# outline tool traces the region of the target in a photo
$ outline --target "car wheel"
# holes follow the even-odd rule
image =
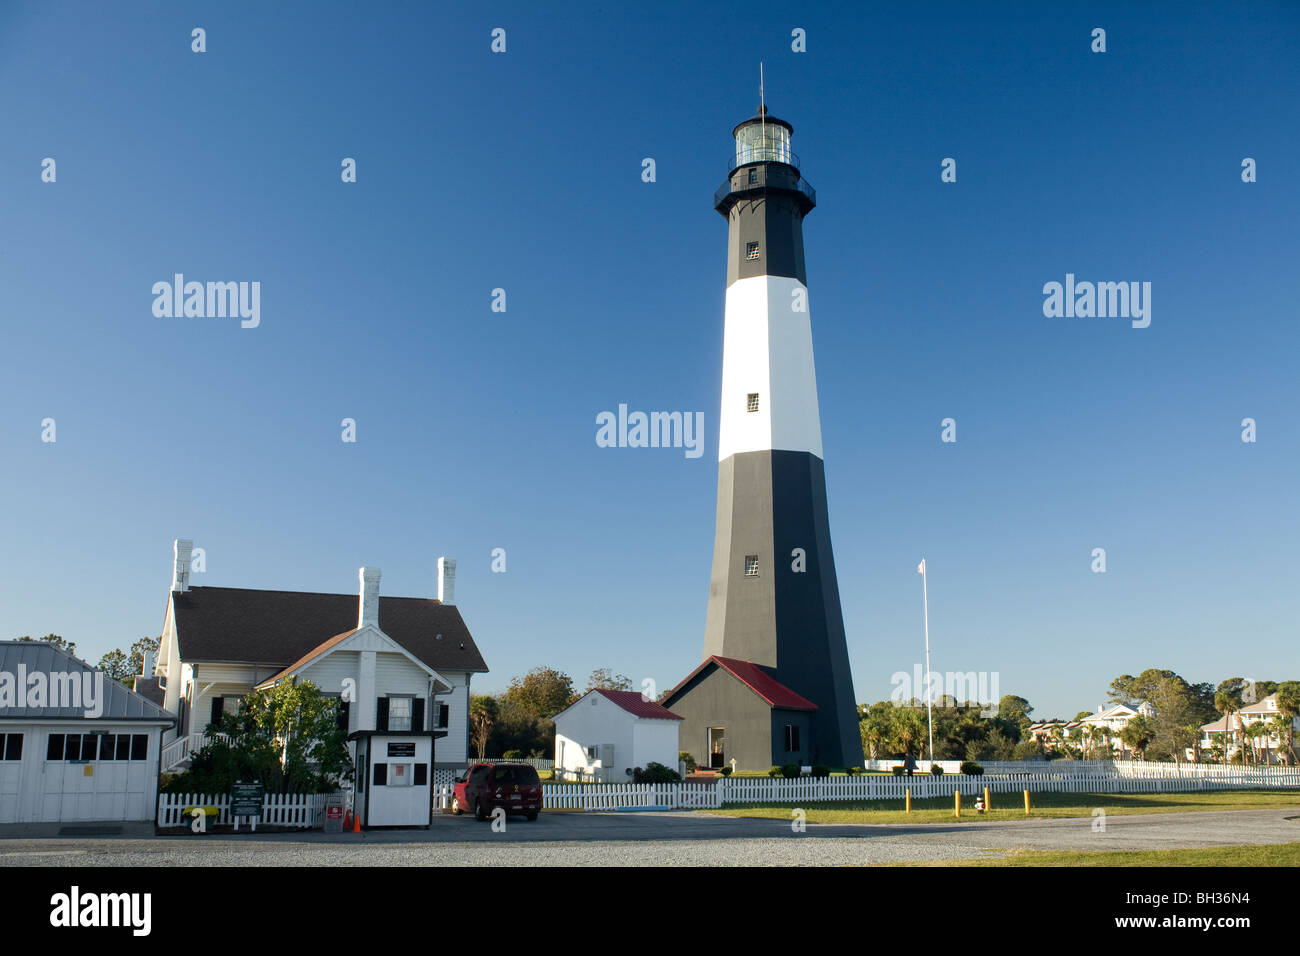
[[[531,811],[528,811],[526,815],[528,821],[532,822],[538,819],[539,812],[535,810]]]
[[[481,799],[475,803],[474,815],[476,820],[481,822],[489,820],[489,812]]]
[[[452,804],[452,813],[455,815],[461,815],[464,813],[464,809],[459,803],[457,798],[453,797]]]

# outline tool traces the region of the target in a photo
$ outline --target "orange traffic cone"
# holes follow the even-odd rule
[[[359,814],[353,814],[353,823],[352,832],[359,834],[363,832],[359,821]]]
[[[352,812],[350,809],[346,811],[342,828],[343,832],[351,832],[352,826]]]

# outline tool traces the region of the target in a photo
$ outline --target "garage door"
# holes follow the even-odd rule
[[[83,734],[49,730],[41,735],[44,752],[38,755],[41,770],[39,786],[27,789],[37,800],[29,819],[38,822],[104,821],[148,820],[153,818],[155,811],[156,736],[129,728]]]
[[[19,807],[23,774],[23,746],[27,735],[21,732],[7,733],[0,730],[0,823],[18,822],[17,812]]]

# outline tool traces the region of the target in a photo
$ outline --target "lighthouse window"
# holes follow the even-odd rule
[[[759,242],[748,242],[746,250],[746,258],[749,260],[755,260],[759,259]]]
[[[747,412],[752,413],[759,411],[759,393],[748,393],[747,400]]]
[[[758,173],[757,168],[751,168],[748,172],[748,184],[756,184],[758,181]]]
[[[758,555],[747,555],[745,558],[745,576],[758,576]]]

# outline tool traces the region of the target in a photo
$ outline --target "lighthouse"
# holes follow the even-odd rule
[[[816,195],[790,146],[793,127],[760,107],[757,114],[736,126],[728,180],[715,192],[714,207],[728,222],[728,235],[716,525],[702,664],[665,698],[665,705],[684,717],[679,745],[687,752],[708,754],[710,765],[735,759],[749,770],[787,763],[861,766],[862,750],[831,542],[803,240],[803,220],[816,207]]]

